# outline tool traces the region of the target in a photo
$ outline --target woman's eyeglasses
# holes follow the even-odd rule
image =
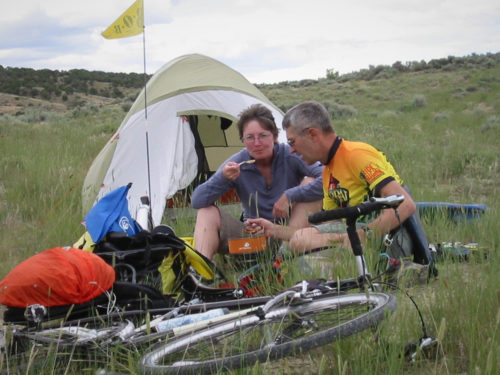
[[[268,138],[272,136],[272,134],[270,133],[261,133],[256,136],[253,135],[249,135],[242,138],[242,141],[245,143],[253,143],[258,139],[259,142],[263,142],[267,140]]]

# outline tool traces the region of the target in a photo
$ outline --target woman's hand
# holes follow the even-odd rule
[[[222,172],[223,176],[227,179],[231,181],[235,180],[239,177],[240,173],[240,166],[238,163],[234,162],[229,162],[223,167]]]

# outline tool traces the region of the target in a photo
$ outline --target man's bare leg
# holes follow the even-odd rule
[[[320,233],[316,228],[312,227],[298,229],[292,236],[289,242],[289,246],[294,252],[301,253],[305,251],[322,247],[332,246],[332,245],[340,240],[340,234],[332,233]]]
[[[289,222],[289,226],[297,229],[309,227],[310,225],[308,218],[309,215],[320,211],[322,206],[322,201],[318,201],[308,202],[301,202],[293,204]]]

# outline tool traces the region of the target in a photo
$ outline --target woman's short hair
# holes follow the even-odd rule
[[[261,126],[265,129],[271,132],[275,138],[278,136],[279,130],[276,125],[274,118],[269,108],[261,104],[253,104],[239,114],[239,119],[237,123],[238,128],[240,137],[242,139],[244,130],[246,124],[252,120],[258,121]]]

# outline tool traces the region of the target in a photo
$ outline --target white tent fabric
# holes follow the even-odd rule
[[[283,117],[280,110],[274,106],[259,92],[260,97],[256,97],[253,91],[257,89],[249,83],[249,90],[242,90],[240,81],[234,90],[229,87],[217,88],[217,83],[212,83],[212,87],[191,87],[187,90],[169,94],[152,101],[147,107],[147,119],[144,108],[140,109],[139,96],[134,104],[136,111],[129,113],[117,131],[116,135],[111,139],[98,156],[91,167],[83,186],[83,209],[89,209],[98,200],[109,192],[121,186],[132,183],[128,198],[131,215],[135,218],[141,196],[149,196],[151,201],[153,226],[161,222],[167,199],[171,197],[179,190],[188,187],[197,174],[198,159],[195,147],[195,140],[184,114],[212,113],[231,119],[236,119],[241,111],[253,104],[260,103],[266,106],[271,110],[279,128]],[[281,130],[279,138],[282,143],[286,141],[285,134]],[[222,64],[218,63],[231,74],[236,72]],[[199,59],[202,55],[193,55]],[[155,87],[160,95],[162,91]],[[149,177],[148,174],[148,157],[149,159]],[[212,64],[215,60],[209,59]],[[151,188],[149,193],[149,181]]]
[[[129,195],[129,208],[133,217],[140,203],[140,196],[148,196],[148,182],[146,140],[146,130],[148,134],[152,217],[155,225],[160,223],[166,203],[166,199],[171,197],[179,190],[188,186],[197,174],[197,157],[194,145],[194,137],[187,122],[183,121],[179,116],[172,117],[172,113],[196,110],[213,110],[227,113],[233,117],[237,117],[241,109],[262,101],[240,93],[215,91],[208,91],[187,93],[170,98],[148,107],[147,120],[144,124],[144,111],[137,112],[121,130],[115,152],[97,199],[120,186],[133,182]],[[275,118],[281,119],[281,114],[275,110],[273,114]]]

